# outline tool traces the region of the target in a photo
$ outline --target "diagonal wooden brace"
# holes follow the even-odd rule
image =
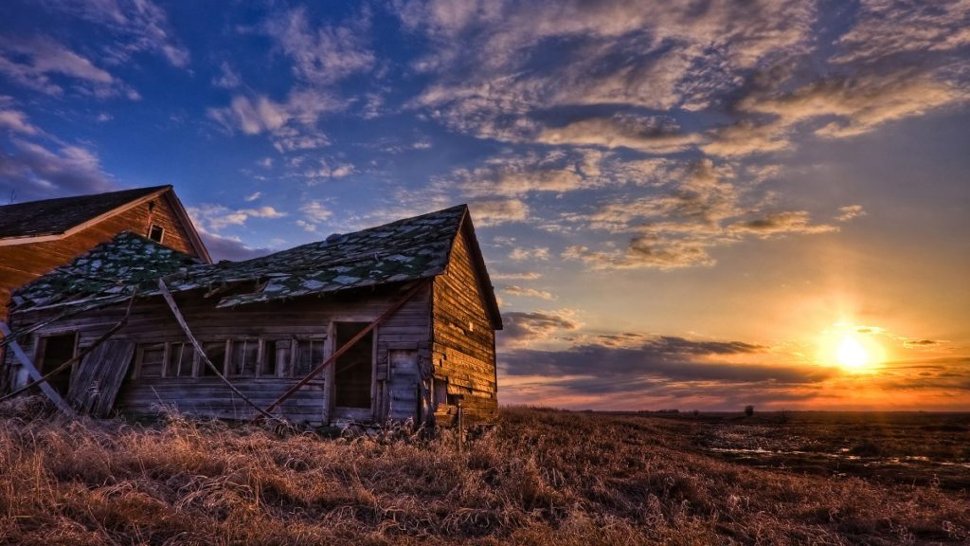
[[[298,382],[291,387],[264,410],[270,412],[291,396],[334,362],[379,325],[399,310],[419,292],[428,283],[421,281],[408,291],[400,300],[393,304],[378,317],[344,344]]]
[[[271,420],[277,418],[267,411],[262,409],[243,393],[223,374],[221,370],[210,361],[203,348],[197,339],[192,333],[174,298],[165,283],[163,278],[158,278],[158,285],[159,290],[177,322],[185,335],[193,347],[203,364],[207,366],[219,379],[225,383],[230,390],[264,417]]]
[[[8,344],[13,353],[15,358],[23,365],[28,374],[28,376],[53,403],[62,413],[70,417],[74,417],[76,413],[67,403],[55,389],[44,380],[43,376],[37,369],[16,341],[11,338]],[[11,337],[11,332],[5,322],[0,321],[0,331],[6,339]]]

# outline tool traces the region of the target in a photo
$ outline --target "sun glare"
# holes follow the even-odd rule
[[[878,339],[878,333],[882,330],[876,327],[862,327],[845,322],[840,322],[825,330],[819,339],[819,345],[818,362],[825,364],[837,366],[847,372],[854,373],[866,373],[876,371],[885,357],[885,351]]]
[[[839,344],[836,353],[836,357],[839,364],[843,367],[849,370],[855,370],[864,369],[869,363],[869,356],[863,344],[852,335],[845,335]]]

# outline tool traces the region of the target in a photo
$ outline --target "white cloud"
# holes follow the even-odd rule
[[[306,221],[307,220],[298,219],[293,223],[308,233],[313,233],[317,235],[319,226],[315,223]]]
[[[498,273],[496,272],[489,275],[492,280],[537,280],[542,278],[542,274],[534,271],[527,271],[529,272],[513,273]]]
[[[560,309],[556,310],[538,310],[530,312],[509,312],[502,315],[504,327],[497,337],[497,341],[504,347],[521,347],[526,346],[533,347],[538,343],[547,342],[565,334],[572,335],[584,325],[577,320],[576,311],[571,309]]]
[[[41,132],[38,128],[30,123],[27,118],[26,114],[20,111],[11,109],[3,109],[2,103],[0,103],[0,128],[8,130],[14,133],[18,133],[28,135],[35,135]]]
[[[223,205],[211,204],[203,204],[193,207],[189,207],[188,211],[196,224],[203,227],[206,231],[216,233],[229,226],[242,226],[251,218],[274,219],[285,217],[287,213],[279,211],[273,207],[267,206],[243,209],[231,209]]]
[[[528,287],[523,287],[516,285],[506,285],[501,288],[502,293],[510,296],[548,300],[552,300],[556,299],[554,295],[551,292]]]
[[[112,189],[115,185],[113,179],[103,171],[98,156],[91,150],[76,145],[61,145],[58,149],[54,150],[33,142],[12,138],[10,152],[0,147],[0,188],[5,194],[13,191],[18,199],[24,200],[44,198],[54,195],[70,195],[103,192]]]
[[[878,60],[890,55],[950,51],[970,44],[970,3],[960,0],[942,0],[931,2],[914,2],[903,0],[863,0],[854,25],[839,39],[838,44],[843,51],[834,58],[841,63]]]
[[[944,82],[937,81],[926,75],[915,74],[908,71],[900,71],[889,75],[877,76],[862,76],[818,81],[800,88],[791,93],[773,97],[750,96],[738,106],[742,109],[751,112],[776,115],[783,125],[788,126],[813,118],[836,116],[840,121],[833,122],[816,131],[817,135],[829,137],[854,136],[871,130],[884,123],[924,113],[935,108],[970,98],[967,92],[959,90]]]
[[[509,254],[508,258],[514,261],[538,260],[545,261],[550,259],[550,252],[548,247],[535,247],[531,248],[519,247],[515,247]]]
[[[190,52],[172,35],[166,12],[149,0],[95,0],[91,1],[75,0],[57,0],[45,2],[50,8],[66,12],[98,25],[107,30],[115,40],[103,47],[103,56],[110,64],[122,64],[128,62],[135,53],[152,52],[165,58],[173,66],[184,69],[190,62]]]
[[[305,203],[300,207],[300,211],[307,220],[314,222],[322,222],[327,220],[332,217],[333,212],[328,208],[319,200],[312,200]]]
[[[243,199],[247,202],[251,202],[254,201],[258,199],[262,196],[262,192],[257,191],[253,193],[248,195]]]
[[[303,175],[307,178],[312,180],[319,179],[337,179],[349,176],[356,172],[355,166],[351,163],[322,159],[319,162],[319,167],[304,171]]]
[[[540,134],[545,139],[590,139],[601,145],[646,145],[634,132],[622,129],[604,137],[583,137],[581,130],[543,132],[530,115],[558,106],[610,104],[664,110],[680,107],[690,110],[705,109],[742,83],[746,73],[760,64],[802,54],[812,47],[812,27],[817,17],[812,4],[801,2],[710,2],[700,11],[690,4],[613,0],[594,2],[566,1],[462,3],[463,8],[445,7],[439,2],[407,2],[398,10],[406,27],[429,36],[435,46],[427,57],[418,62],[416,67],[437,77],[412,103],[456,130],[499,140],[529,140]],[[555,41],[557,62],[537,62],[540,51]],[[696,136],[684,142],[668,142],[674,148],[692,144]]]
[[[106,71],[96,66],[88,59],[49,38],[38,37],[24,40],[16,40],[0,37],[0,73],[23,86],[50,95],[61,95],[65,92],[61,84],[55,82],[54,76],[70,78],[73,91],[102,98],[125,94],[132,98],[134,92]]]
[[[851,205],[840,207],[838,216],[835,217],[835,220],[841,222],[847,222],[856,218],[867,214],[862,205],[855,204],[857,205]]]
[[[333,216],[333,212],[321,201],[317,200],[309,200],[301,205],[300,210],[303,217],[295,221],[296,225],[308,233],[319,234],[319,224],[328,220]]]
[[[247,134],[255,134],[280,129],[291,117],[283,105],[278,104],[263,96],[257,97],[254,101],[244,96],[236,96],[232,100],[228,109],[209,109],[209,116],[231,128],[235,127]]]
[[[536,138],[537,141],[549,144],[566,144],[586,146],[601,146],[609,148],[624,147],[656,154],[664,154],[681,152],[699,143],[702,138],[697,134],[682,134],[679,128],[669,118],[618,115],[608,118],[590,118],[572,122],[560,127],[545,127]]]
[[[330,141],[315,125],[324,114],[340,110],[345,107],[345,103],[326,93],[318,91],[294,91],[289,94],[285,102],[277,102],[261,94],[251,98],[244,95],[238,95],[232,98],[229,106],[224,108],[208,108],[207,115],[230,130],[238,130],[248,135],[269,133],[276,149],[282,152],[320,148],[329,145]]]
[[[767,213],[753,219],[745,220],[729,224],[725,229],[728,234],[751,235],[761,238],[766,238],[795,233],[800,234],[814,234],[838,231],[839,227],[826,224],[813,224],[808,211],[782,211],[778,212]]]
[[[556,151],[545,154],[531,153],[504,153],[486,160],[482,165],[472,168],[459,168],[447,176],[436,179],[434,189],[451,191],[457,187],[463,194],[473,198],[504,197],[517,199],[530,194],[545,193],[566,193],[582,189],[588,189],[611,183],[606,177],[601,177],[603,154],[592,151]]]
[[[480,226],[492,226],[504,223],[513,222],[520,222],[524,221],[528,218],[529,208],[525,203],[517,199],[489,199],[476,201],[470,204],[472,216],[476,224]]]
[[[566,214],[564,220],[579,224],[581,230],[595,230],[631,236],[625,248],[608,247],[595,249],[579,245],[570,246],[560,256],[565,259],[582,261],[593,269],[621,269],[648,268],[664,270],[713,265],[717,263],[710,250],[754,238],[763,239],[795,235],[811,235],[838,231],[838,226],[813,222],[809,213],[803,210],[777,210],[770,199],[751,200],[752,188],[738,183],[734,169],[721,167],[709,160],[695,164],[677,179],[656,188],[648,196],[616,199],[601,205],[591,212]]]
[[[264,27],[265,32],[275,39],[282,52],[293,61],[293,72],[307,83],[318,85],[329,85],[354,74],[370,71],[376,59],[365,41],[369,33],[369,19],[366,15],[343,26],[321,25],[313,28],[307,19],[306,9],[297,8],[269,20]]]

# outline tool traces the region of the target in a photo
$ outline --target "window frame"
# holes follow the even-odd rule
[[[166,232],[165,228],[159,224],[152,222],[149,227],[148,234],[148,239],[156,242],[160,244],[163,244],[164,239]],[[157,229],[159,230],[159,235],[157,240],[153,236],[153,232]]]

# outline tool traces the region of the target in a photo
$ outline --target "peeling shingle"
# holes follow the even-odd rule
[[[97,247],[68,265],[57,269],[16,292],[21,301],[16,310],[131,292],[137,286],[141,295],[157,294],[157,278],[164,277],[172,293],[234,283],[251,282],[256,291],[229,295],[219,300],[218,307],[224,307],[433,277],[444,272],[451,247],[467,209],[461,205],[431,213],[293,248],[247,261],[201,264],[193,258],[131,233],[120,234],[112,241]]]

